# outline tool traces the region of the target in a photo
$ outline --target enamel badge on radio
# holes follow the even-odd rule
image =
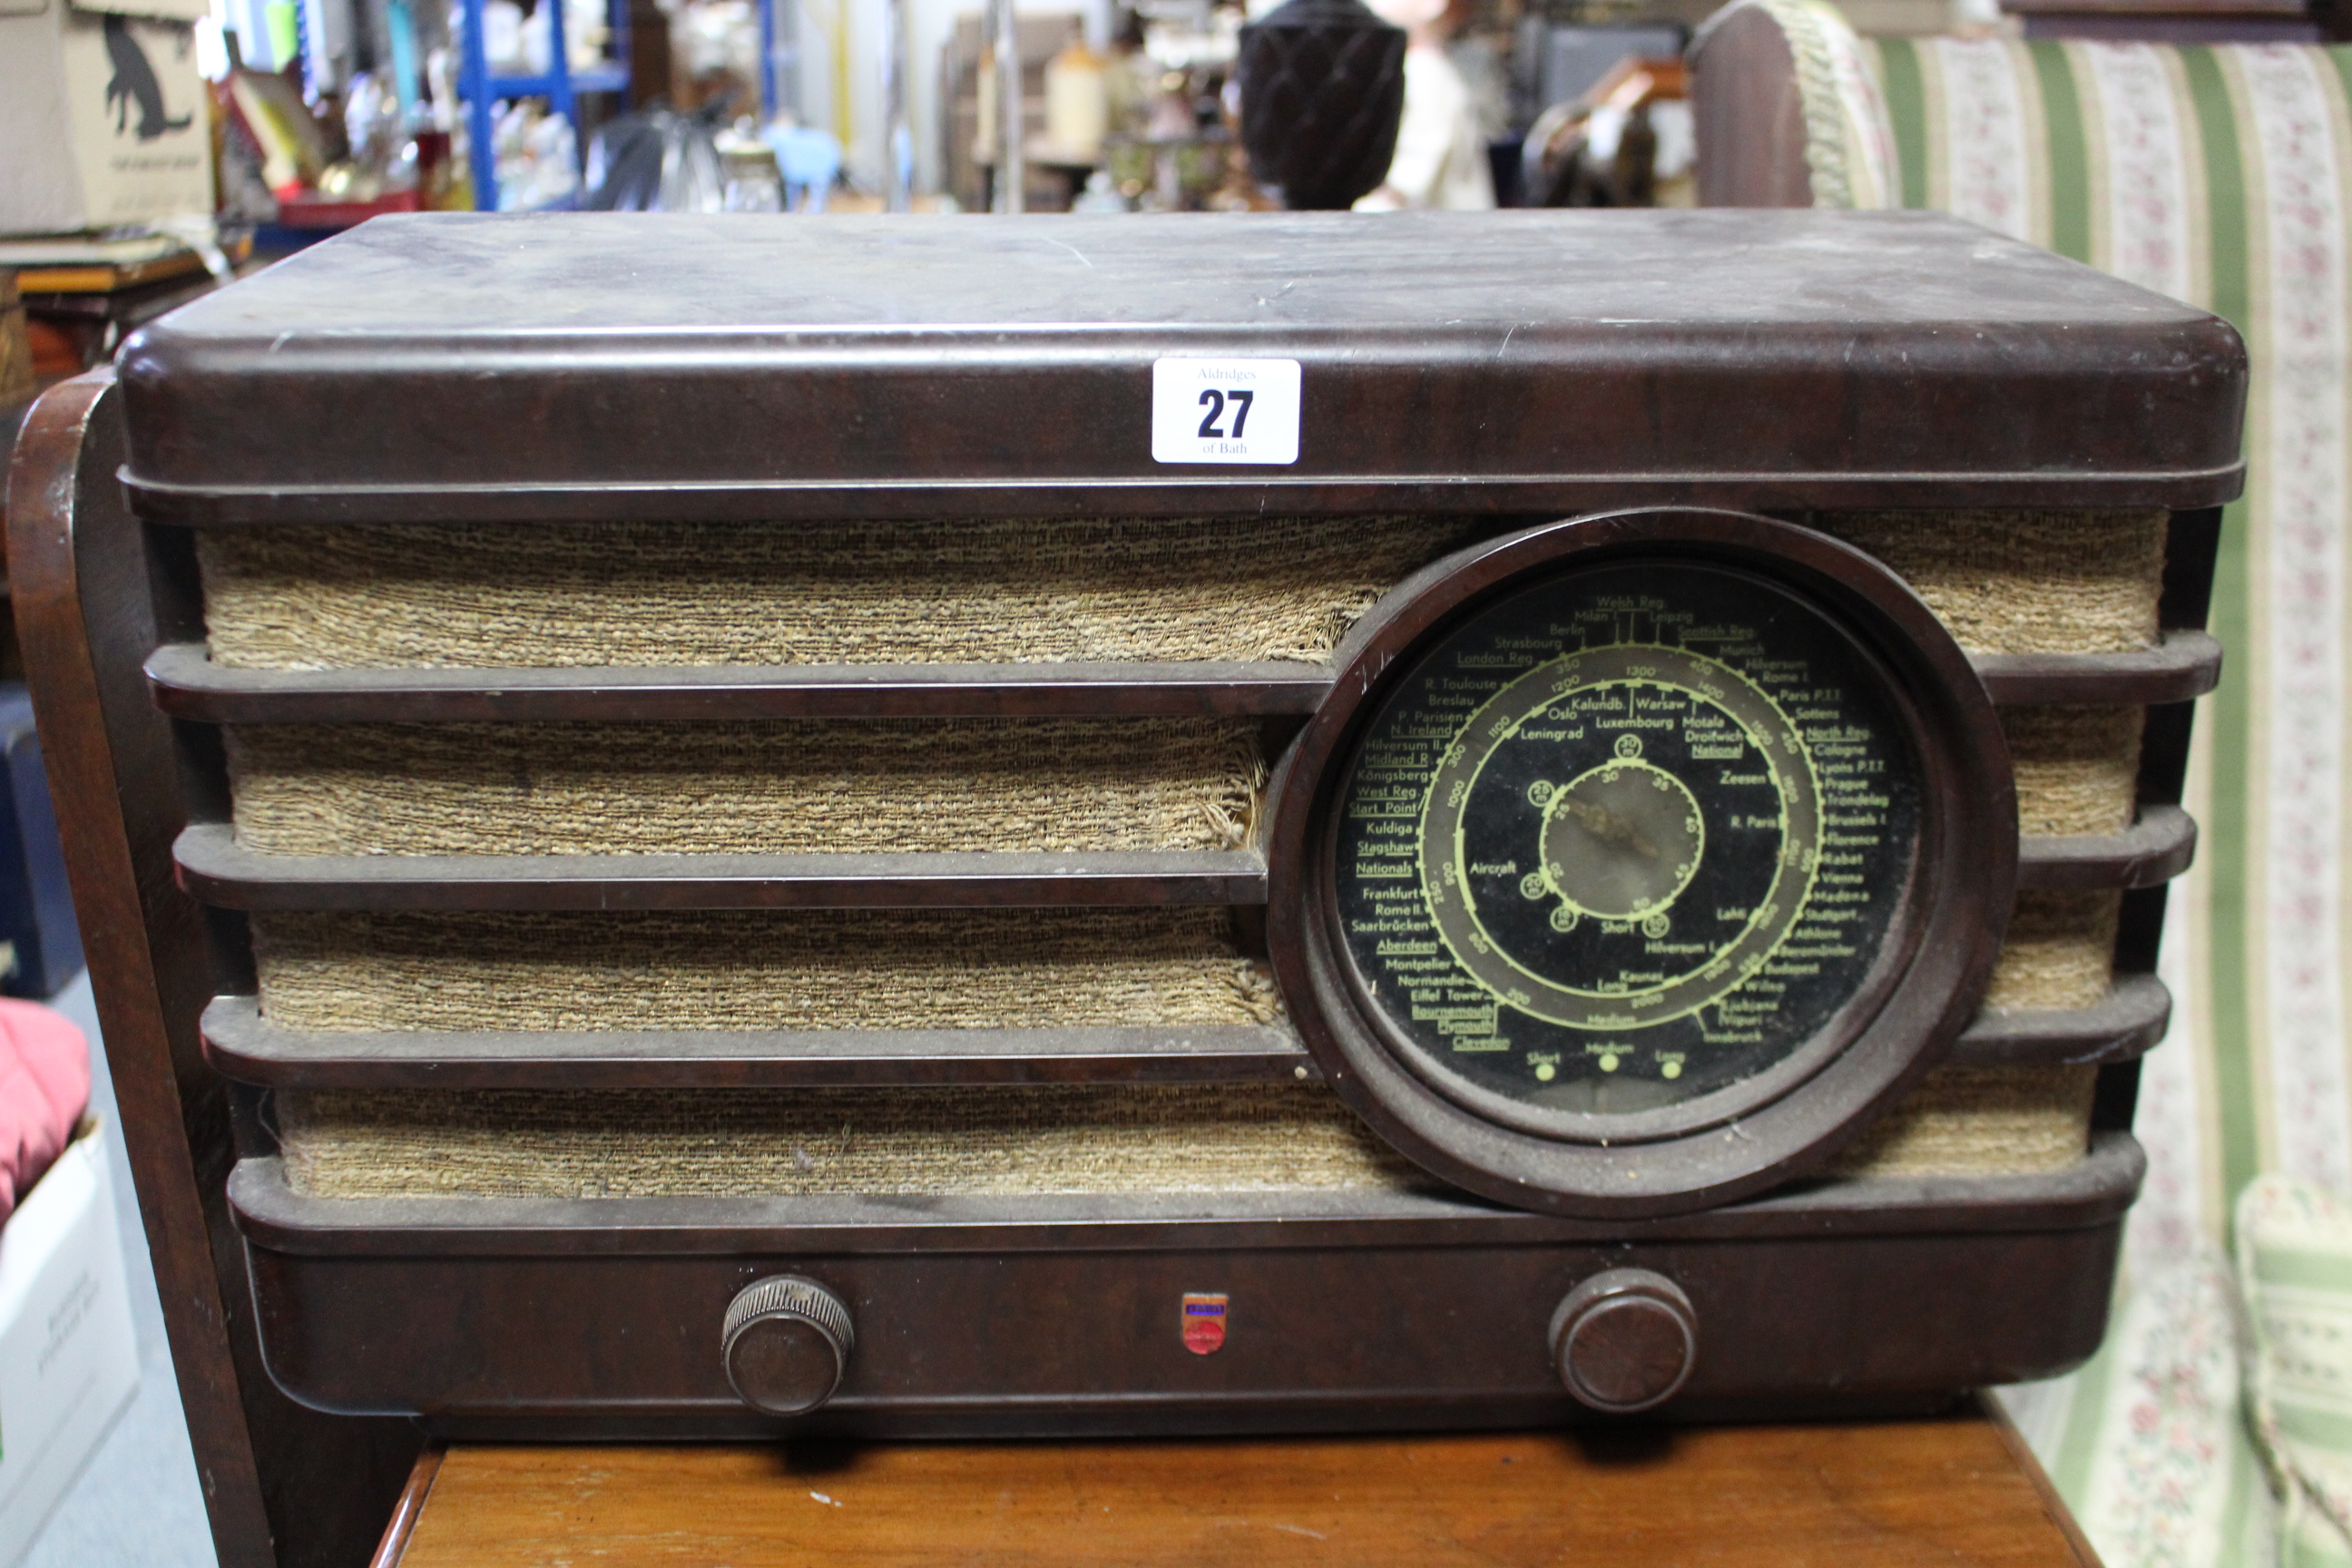
[[[1952,220],[1913,214],[1637,212],[1098,219],[384,218],[175,313],[37,408],[16,462],[15,592],[86,922],[127,939],[91,949],[116,1070],[179,1089],[123,1096],[153,1223],[213,1215],[201,1289],[236,1298],[180,1336],[214,1351],[237,1420],[299,1428],[309,1455],[386,1440],[378,1414],[470,1436],[1156,1433],[1548,1422],[1660,1406],[1675,1415],[1912,1408],[2076,1363],[2099,1342],[2122,1220],[2144,1166],[2130,1131],[2139,1058],[2163,1036],[2170,1001],[2153,973],[2166,886],[2195,848],[2180,797],[2191,710],[2221,658],[2202,628],[2222,504],[2237,492],[2242,349],[2221,321]]]

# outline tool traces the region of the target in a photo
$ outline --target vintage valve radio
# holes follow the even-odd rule
[[[959,220],[382,219],[172,316],[37,414],[16,471],[14,565],[110,1038],[179,1074],[149,1114],[148,1203],[215,1212],[222,1299],[247,1289],[268,1375],[304,1405],[472,1435],[1130,1433],[1559,1421],[1600,1412],[1885,1407],[2063,1369],[2095,1347],[2141,1155],[2129,1132],[2137,1061],[2167,1021],[2153,961],[2165,888],[2194,847],[2179,798],[2191,700],[2220,668],[2202,623],[2221,504],[2237,491],[2242,350],[2221,321],[1957,222],[1919,214],[1675,213]]]

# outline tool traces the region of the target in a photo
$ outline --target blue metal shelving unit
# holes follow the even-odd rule
[[[549,12],[550,70],[541,75],[492,74],[488,68],[483,21],[484,0],[462,0],[463,31],[460,91],[466,102],[476,209],[493,212],[498,206],[492,109],[497,100],[544,96],[572,127],[583,157],[585,149],[575,103],[579,95],[598,92],[620,93],[625,104],[630,78],[629,0],[607,0],[613,43],[613,58],[604,66],[576,72],[569,68],[562,0],[538,0]]]

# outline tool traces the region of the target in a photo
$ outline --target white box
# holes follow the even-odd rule
[[[181,215],[210,216],[214,207],[208,91],[197,67],[193,24],[206,15],[206,0],[0,0],[0,235],[64,232],[138,223]]]
[[[0,1228],[0,1566],[18,1562],[139,1384],[140,1366],[103,1132],[93,1123],[69,1145]]]

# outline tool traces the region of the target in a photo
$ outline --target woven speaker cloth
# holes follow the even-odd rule
[[[238,844],[278,854],[581,854],[1235,849],[1246,842],[1266,773],[1255,722],[1211,720],[757,721],[677,724],[356,724],[229,727],[226,738]]]
[[[2011,1009],[2088,1008],[2102,1000],[2112,986],[2115,946],[2121,902],[2119,891],[2062,892],[2028,891],[2018,894],[1985,1000],[1986,1006]]]
[[[1814,525],[1877,558],[1906,581],[1966,650],[1986,653],[2132,651],[2152,647],[2157,642],[2168,513],[2160,512],[1974,511],[1822,513],[1811,518]]]
[[[1280,1002],[1263,963],[1241,955],[1224,910],[600,914],[263,914],[254,920],[264,1011],[275,1025],[306,1030],[748,1029],[1028,1027],[1280,1023]],[[2091,1075],[2087,1068],[1941,1069],[1838,1164],[1848,1174],[2019,1173],[2052,1169],[2079,1155],[2088,1138]],[[2099,1000],[2109,984],[2116,900],[2113,894],[2024,894],[1994,979],[1990,1001],[2007,1007],[2080,1007]],[[314,1155],[331,1163],[371,1121],[374,1110],[323,1124]],[[575,1158],[560,1140],[531,1159],[567,1171]],[[620,1100],[592,1096],[582,1114],[623,1114]],[[348,1100],[381,1110],[385,1096]],[[402,1137],[439,1137],[415,1123]]]
[[[263,1011],[288,1028],[331,1031],[1044,1027],[1273,1022],[1282,1010],[1265,965],[1242,952],[1226,910],[992,910],[402,913],[262,912],[251,919]],[[2117,894],[2030,892],[2020,896],[1989,992],[1988,1005],[2006,1008],[2081,1008],[2097,1004],[2111,987]]]
[[[1492,525],[1454,518],[959,520],[903,522],[386,524],[201,531],[197,542],[212,657],[224,665],[267,668],[425,666],[519,667],[1326,658],[1346,629],[1391,585]]]
[[[2053,706],[2004,708],[1999,715],[2010,750],[2017,794],[2021,833],[2032,835],[2117,834],[2131,826],[2136,815],[2140,745],[2146,710],[2137,707]]]
[[[921,522],[387,524],[202,531],[197,539],[213,658],[227,666],[258,668],[664,665],[1326,658],[1352,622],[1409,573],[1495,526],[1479,521],[1384,516],[1379,519],[968,520]],[[1819,513],[1813,524],[1875,555],[1907,580],[1967,648],[1987,652],[2101,651],[2146,647],[2155,640],[2164,523],[2161,512]]]
[[[1320,1085],[859,1090],[355,1092],[281,1093],[277,1103],[287,1173],[297,1191],[325,1197],[419,1195],[597,1196],[804,1194],[949,1194],[1248,1191],[1391,1186],[1426,1180],[1372,1135]]]
[[[317,1197],[955,1194],[1243,1191],[1430,1185],[1433,1180],[1385,1147],[1323,1085],[1158,1088],[1109,1087],[691,1091],[285,1091],[276,1103],[288,1177],[296,1191]],[[1847,1176],[2016,1174],[2062,1168],[2085,1148],[2092,1069],[1965,1069],[1941,1068],[1836,1163]]]
[[[1232,848],[1246,841],[1266,772],[1255,725],[1209,721],[1133,720],[447,725],[229,726],[226,735],[239,842],[264,852],[323,854],[738,852],[845,849]],[[2141,709],[2057,706],[2003,710],[2024,833],[2088,834],[2119,832],[2134,816]]]
[[[1934,1070],[1921,1085],[1840,1155],[1832,1169],[1850,1175],[2025,1174],[2062,1169],[2082,1157],[2087,1146],[2096,1067],[1973,1068],[1944,1067]]]
[[[256,913],[252,924],[264,1014],[275,1026],[339,1032],[653,1029],[774,1030],[1006,1028],[1276,1024],[1283,1016],[1270,973],[1239,948],[1228,910],[1187,909],[497,913]]]

